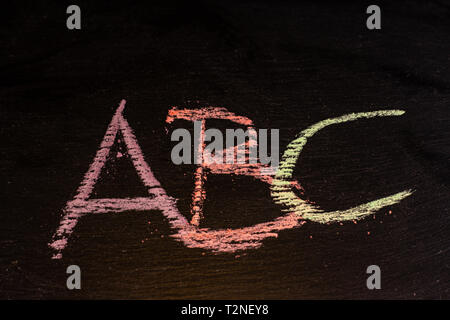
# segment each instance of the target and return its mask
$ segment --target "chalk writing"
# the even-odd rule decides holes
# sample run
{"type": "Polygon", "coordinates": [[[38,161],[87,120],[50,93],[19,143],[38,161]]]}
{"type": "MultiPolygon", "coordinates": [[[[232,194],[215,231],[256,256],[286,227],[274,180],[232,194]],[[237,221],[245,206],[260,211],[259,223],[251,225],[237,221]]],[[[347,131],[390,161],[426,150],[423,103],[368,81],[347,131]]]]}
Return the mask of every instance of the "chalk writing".
{"type": "MultiPolygon", "coordinates": [[[[131,128],[123,115],[126,101],[122,100],[111,121],[94,159],[82,181],[73,200],[67,202],[59,225],[49,245],[54,251],[52,258],[61,260],[63,251],[80,218],[86,214],[117,213],[128,211],[144,211],[161,212],[174,232],[171,237],[190,248],[199,248],[219,252],[230,252],[260,248],[263,240],[270,237],[277,237],[280,231],[300,226],[309,220],[322,223],[344,221],[363,218],[386,206],[397,203],[411,194],[410,190],[402,192],[343,211],[325,212],[314,205],[297,197],[292,188],[303,192],[301,185],[292,179],[292,171],[307,140],[320,130],[329,125],[365,118],[402,115],[405,111],[397,110],[387,110],[364,113],[356,113],[322,121],[302,131],[288,146],[283,155],[278,172],[273,178],[273,172],[267,170],[268,166],[260,163],[228,164],[218,164],[199,160],[194,176],[194,188],[190,222],[179,211],[176,205],[176,200],[168,195],[154,175],[150,167],[145,160],[143,153],[131,128]],[[208,174],[230,174],[251,176],[268,184],[274,201],[283,206],[284,214],[272,221],[257,224],[248,227],[216,230],[198,227],[203,215],[203,204],[206,198],[205,181],[208,174]],[[123,137],[127,152],[140,179],[147,189],[148,197],[90,199],[94,187],[107,160],[119,129],[123,137]]],[[[171,108],[165,122],[170,123],[177,119],[201,122],[199,141],[204,141],[202,135],[206,131],[205,119],[224,119],[253,128],[253,122],[246,117],[238,116],[224,108],[215,108],[211,107],[195,110],[171,108]]],[[[202,155],[204,147],[203,143],[198,143],[198,154],[202,155]]],[[[236,152],[239,145],[225,152],[236,152]]],[[[245,142],[247,151],[250,146],[245,142]]]]}

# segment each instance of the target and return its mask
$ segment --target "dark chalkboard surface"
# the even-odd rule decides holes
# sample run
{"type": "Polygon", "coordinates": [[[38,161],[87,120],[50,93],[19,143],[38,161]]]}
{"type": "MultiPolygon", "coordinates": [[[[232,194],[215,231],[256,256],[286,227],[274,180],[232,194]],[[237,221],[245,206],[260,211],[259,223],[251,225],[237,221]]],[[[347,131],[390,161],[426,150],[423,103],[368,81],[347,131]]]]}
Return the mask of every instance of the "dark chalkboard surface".
{"type": "MultiPolygon", "coordinates": [[[[81,30],[68,30],[66,9],[71,1],[13,1],[2,5],[0,37],[1,204],[0,227],[0,299],[111,299],[450,299],[450,193],[450,4],[446,1],[381,1],[381,30],[369,30],[366,25],[368,1],[226,1],[76,1],[81,10],[81,30]],[[171,107],[186,108],[223,107],[237,115],[249,117],[257,128],[280,129],[280,155],[299,132],[322,120],[356,112],[369,112],[382,109],[400,109],[406,111],[402,116],[360,120],[326,128],[308,140],[292,174],[305,190],[297,195],[327,211],[343,210],[406,190],[414,190],[410,196],[361,220],[323,224],[310,221],[263,240],[260,248],[227,253],[189,247],[170,236],[175,232],[160,210],[128,211],[124,213],[87,214],[78,220],[60,259],[52,259],[53,251],[48,245],[59,225],[66,203],[73,199],[94,158],[113,115],[123,98],[127,101],[124,114],[155,177],[167,193],[177,201],[177,209],[188,220],[196,166],[172,164],[170,134],[176,127],[193,129],[192,122],[165,123],[171,107]],[[66,267],[77,264],[82,270],[82,290],[66,289],[66,267]],[[366,268],[376,264],[381,270],[381,290],[368,290],[366,268]]],[[[207,191],[201,227],[213,229],[239,228],[273,220],[285,214],[281,205],[273,201],[268,184],[251,176],[209,174],[204,186],[207,191]]],[[[92,191],[91,198],[146,197],[147,191],[128,156],[108,159],[92,191]]],[[[236,125],[212,120],[209,126],[224,128],[236,125]]],[[[117,143],[110,149],[116,154],[125,147],[117,143]]]]}

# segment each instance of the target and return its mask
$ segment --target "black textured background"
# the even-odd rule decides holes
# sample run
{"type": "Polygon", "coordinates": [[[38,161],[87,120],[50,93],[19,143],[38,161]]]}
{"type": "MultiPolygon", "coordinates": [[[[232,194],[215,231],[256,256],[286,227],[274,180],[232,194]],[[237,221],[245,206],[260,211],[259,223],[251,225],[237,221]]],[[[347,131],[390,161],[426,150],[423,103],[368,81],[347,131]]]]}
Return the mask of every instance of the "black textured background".
{"type": "MultiPolygon", "coordinates": [[[[13,1],[2,4],[0,36],[0,115],[1,129],[0,184],[0,298],[41,298],[260,299],[336,298],[341,299],[387,299],[450,298],[449,162],[450,158],[450,5],[448,1],[377,1],[382,11],[382,30],[368,31],[365,24],[369,2],[361,1],[224,1],[149,2],[76,1],[82,11],[82,31],[68,31],[65,26],[67,1],[13,1]],[[280,150],[301,130],[318,121],[351,112],[371,111],[383,108],[400,108],[408,111],[401,117],[368,120],[328,128],[313,138],[305,148],[295,174],[306,190],[306,196],[326,209],[342,209],[411,188],[417,192],[400,203],[356,224],[318,225],[310,222],[298,229],[281,232],[278,239],[266,240],[262,248],[237,257],[231,254],[214,255],[199,249],[188,249],[167,237],[171,230],[158,212],[88,216],[81,219],[61,261],[53,261],[47,244],[56,228],[65,203],[71,199],[91,162],[114,111],[122,97],[128,100],[125,114],[153,171],[170,195],[179,199],[179,208],[187,215],[192,185],[192,166],[174,166],[170,161],[171,138],[165,133],[164,119],[170,106],[223,106],[236,113],[252,118],[258,128],[280,128],[280,150]],[[67,291],[65,268],[72,263],[82,268],[82,291],[67,291]],[[382,272],[382,290],[370,291],[365,287],[367,265],[378,264],[382,272]]],[[[241,226],[272,219],[280,214],[280,208],[272,203],[267,186],[248,177],[208,176],[205,225],[213,227],[241,226]]],[[[118,161],[95,190],[96,196],[135,196],[143,192],[131,164],[118,161]]]]}

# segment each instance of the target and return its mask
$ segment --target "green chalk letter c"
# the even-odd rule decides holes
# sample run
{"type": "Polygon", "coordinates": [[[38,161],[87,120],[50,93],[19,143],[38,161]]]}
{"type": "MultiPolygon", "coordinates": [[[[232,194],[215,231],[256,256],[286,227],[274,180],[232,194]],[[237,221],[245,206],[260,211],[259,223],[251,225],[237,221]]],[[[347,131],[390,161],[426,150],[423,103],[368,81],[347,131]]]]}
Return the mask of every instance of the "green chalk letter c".
{"type": "Polygon", "coordinates": [[[322,223],[329,223],[352,220],[358,220],[374,213],[384,207],[398,203],[413,193],[413,190],[407,190],[345,210],[326,212],[316,206],[312,205],[301,199],[292,191],[292,186],[291,182],[293,173],[296,163],[303,148],[309,139],[320,130],[330,125],[343,123],[364,118],[368,119],[376,117],[397,116],[403,115],[406,112],[402,110],[380,110],[372,112],[351,113],[339,117],[327,119],[319,122],[311,126],[299,133],[296,137],[287,147],[282,157],[280,165],[271,185],[271,195],[275,203],[282,205],[284,212],[294,212],[300,215],[306,220],[322,223]]]}

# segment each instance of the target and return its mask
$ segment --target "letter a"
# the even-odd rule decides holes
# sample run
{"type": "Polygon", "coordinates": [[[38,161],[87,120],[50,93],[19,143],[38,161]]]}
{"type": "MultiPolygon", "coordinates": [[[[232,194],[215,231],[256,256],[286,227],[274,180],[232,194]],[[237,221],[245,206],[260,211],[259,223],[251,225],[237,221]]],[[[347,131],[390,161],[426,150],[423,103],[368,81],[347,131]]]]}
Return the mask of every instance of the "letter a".
{"type": "Polygon", "coordinates": [[[376,289],[381,289],[381,274],[380,267],[376,265],[371,265],[367,268],[366,272],[367,274],[371,274],[372,275],[368,277],[366,282],[367,288],[371,290],[376,289]]]}
{"type": "Polygon", "coordinates": [[[366,13],[368,14],[372,13],[372,15],[371,15],[367,18],[366,25],[369,30],[377,29],[381,29],[381,11],[379,6],[375,5],[371,5],[367,8],[366,13]]]}
{"type": "Polygon", "coordinates": [[[77,265],[71,265],[67,267],[66,272],[66,273],[71,275],[67,278],[66,285],[69,290],[77,289],[81,289],[81,271],[79,266],[77,265]]]}
{"type": "Polygon", "coordinates": [[[113,117],[110,123],[92,164],[90,166],[73,200],[69,201],[63,211],[64,214],[49,246],[56,251],[52,258],[59,259],[62,257],[62,250],[66,247],[68,239],[73,232],[79,218],[88,213],[115,213],[129,211],[159,210],[168,220],[171,227],[175,229],[180,229],[184,228],[190,223],[181,215],[176,207],[175,200],[167,195],[154,175],[144,158],[142,151],[132,130],[127,121],[122,114],[126,101],[122,100],[113,117]],[[114,143],[116,135],[120,129],[129,155],[140,179],[148,190],[149,197],[89,199],[94,187],[107,160],[111,148],[114,143]]]}
{"type": "Polygon", "coordinates": [[[81,28],[81,11],[79,6],[75,5],[71,5],[67,7],[66,13],[71,15],[67,18],[66,23],[67,28],[70,30],[76,29],[80,30],[81,28]]]}

